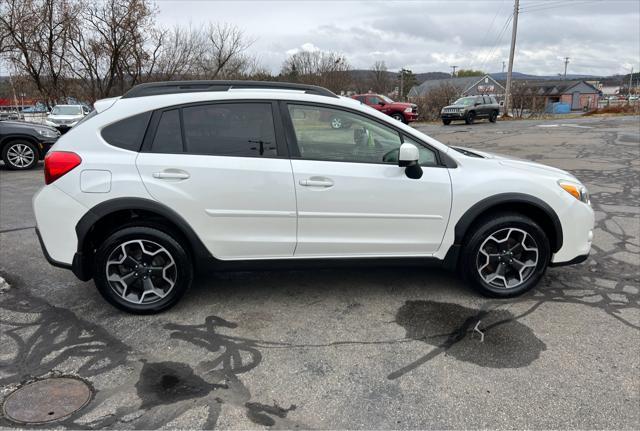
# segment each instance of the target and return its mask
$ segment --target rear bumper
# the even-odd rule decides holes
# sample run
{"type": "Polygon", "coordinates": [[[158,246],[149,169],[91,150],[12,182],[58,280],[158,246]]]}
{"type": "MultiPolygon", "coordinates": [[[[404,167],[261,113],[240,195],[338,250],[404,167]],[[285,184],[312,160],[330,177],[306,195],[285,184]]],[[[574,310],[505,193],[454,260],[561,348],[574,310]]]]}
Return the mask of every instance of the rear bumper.
{"type": "Polygon", "coordinates": [[[77,238],[75,227],[79,220],[88,210],[77,201],[54,185],[47,185],[36,193],[33,199],[33,210],[35,215],[38,235],[46,258],[52,265],[69,269],[71,268],[77,248],[77,238]]]}

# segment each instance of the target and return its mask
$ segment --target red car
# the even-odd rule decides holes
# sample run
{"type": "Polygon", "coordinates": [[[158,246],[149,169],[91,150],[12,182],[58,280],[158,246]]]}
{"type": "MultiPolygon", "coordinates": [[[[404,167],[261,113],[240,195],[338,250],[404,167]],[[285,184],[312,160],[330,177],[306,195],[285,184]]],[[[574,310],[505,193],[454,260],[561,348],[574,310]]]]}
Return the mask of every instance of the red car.
{"type": "Polygon", "coordinates": [[[377,94],[359,94],[351,97],[386,114],[399,121],[406,123],[418,120],[417,105],[410,103],[400,102],[396,102],[386,96],[377,94]]]}

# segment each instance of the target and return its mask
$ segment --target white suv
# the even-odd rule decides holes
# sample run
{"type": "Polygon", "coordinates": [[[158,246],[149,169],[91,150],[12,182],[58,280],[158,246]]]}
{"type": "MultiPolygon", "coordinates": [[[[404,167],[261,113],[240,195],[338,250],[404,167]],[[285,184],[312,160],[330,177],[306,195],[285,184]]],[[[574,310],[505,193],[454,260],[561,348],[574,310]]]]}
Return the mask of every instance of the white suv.
{"type": "Polygon", "coordinates": [[[339,97],[324,88],[295,84],[236,81],[193,81],[143,84],[135,87],[122,97],[97,101],[93,112],[57,142],[45,159],[46,184],[34,198],[34,209],[43,250],[51,264],[71,269],[81,281],[93,278],[100,292],[112,304],[131,313],[154,313],[173,306],[190,285],[195,271],[209,267],[222,270],[355,262],[427,264],[434,261],[456,270],[482,293],[500,298],[521,294],[537,284],[548,266],[583,262],[590,252],[594,216],[586,189],[573,175],[561,170],[526,161],[447,146],[355,100],[339,97]],[[333,118],[341,118],[345,128],[330,127],[333,118]]]}

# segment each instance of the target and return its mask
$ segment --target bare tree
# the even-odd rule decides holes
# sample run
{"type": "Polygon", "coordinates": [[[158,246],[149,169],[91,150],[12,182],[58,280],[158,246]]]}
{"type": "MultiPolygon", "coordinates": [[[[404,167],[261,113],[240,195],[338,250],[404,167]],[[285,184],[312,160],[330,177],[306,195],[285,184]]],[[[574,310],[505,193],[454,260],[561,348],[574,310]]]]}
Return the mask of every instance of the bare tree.
{"type": "Polygon", "coordinates": [[[391,90],[392,85],[392,81],[389,75],[386,65],[384,61],[377,61],[371,66],[370,81],[370,86],[371,90],[377,93],[381,93],[386,94],[391,90]]]}
{"type": "Polygon", "coordinates": [[[9,62],[14,66],[19,73],[23,73],[29,76],[42,96],[50,103],[66,95],[65,86],[67,67],[66,58],[70,49],[70,36],[72,29],[78,25],[77,15],[81,4],[76,0],[3,0],[0,4],[0,31],[4,51],[8,53],[9,62]]]}
{"type": "Polygon", "coordinates": [[[444,82],[439,85],[431,89],[425,94],[414,99],[412,101],[418,105],[418,111],[423,119],[428,120],[434,120],[439,118],[440,112],[443,107],[450,104],[455,99],[460,96],[463,89],[456,85],[449,82],[444,82]]]}
{"type": "Polygon", "coordinates": [[[335,92],[345,91],[349,89],[352,80],[350,74],[351,68],[345,57],[340,54],[334,52],[312,51],[304,51],[293,54],[285,60],[282,67],[281,76],[287,79],[303,83],[318,85],[326,87],[335,92]]]}
{"type": "Polygon", "coordinates": [[[252,60],[246,52],[253,42],[247,39],[242,30],[230,24],[217,24],[209,24],[204,33],[203,38],[205,45],[205,50],[201,58],[200,65],[202,76],[207,79],[226,78],[234,78],[242,76],[248,69],[252,60]]]}
{"type": "Polygon", "coordinates": [[[75,27],[71,39],[71,54],[68,58],[69,68],[77,78],[81,80],[88,91],[87,97],[92,101],[100,98],[112,96],[117,88],[121,94],[138,79],[142,69],[141,65],[147,58],[143,50],[146,40],[144,34],[152,30],[154,10],[148,0],[105,0],[101,2],[90,2],[84,3],[80,13],[82,25],[75,27]]]}

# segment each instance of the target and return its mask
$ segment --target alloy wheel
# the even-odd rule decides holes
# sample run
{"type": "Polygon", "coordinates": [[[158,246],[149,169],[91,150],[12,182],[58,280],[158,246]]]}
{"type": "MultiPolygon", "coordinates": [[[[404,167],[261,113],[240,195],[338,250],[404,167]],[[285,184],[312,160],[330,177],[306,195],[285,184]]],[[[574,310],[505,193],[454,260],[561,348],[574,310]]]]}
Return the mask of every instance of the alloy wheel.
{"type": "Polygon", "coordinates": [[[12,145],[8,148],[6,156],[10,164],[17,168],[23,169],[29,167],[33,162],[36,156],[32,148],[25,144],[19,143],[12,145]]]}
{"type": "Polygon", "coordinates": [[[339,129],[342,128],[342,121],[340,118],[336,117],[333,117],[331,121],[331,127],[335,129],[339,129]]]}
{"type": "Polygon", "coordinates": [[[515,228],[503,228],[493,233],[483,241],[479,249],[476,260],[477,270],[482,279],[488,284],[495,288],[510,289],[515,288],[526,282],[532,275],[537,267],[539,256],[538,246],[534,238],[524,230],[515,228]]]}
{"type": "Polygon", "coordinates": [[[106,272],[107,280],[112,290],[125,301],[136,304],[150,304],[162,300],[171,292],[177,281],[177,268],[173,257],[169,251],[158,243],[148,240],[131,240],[121,244],[112,251],[106,263],[106,272]]]}

